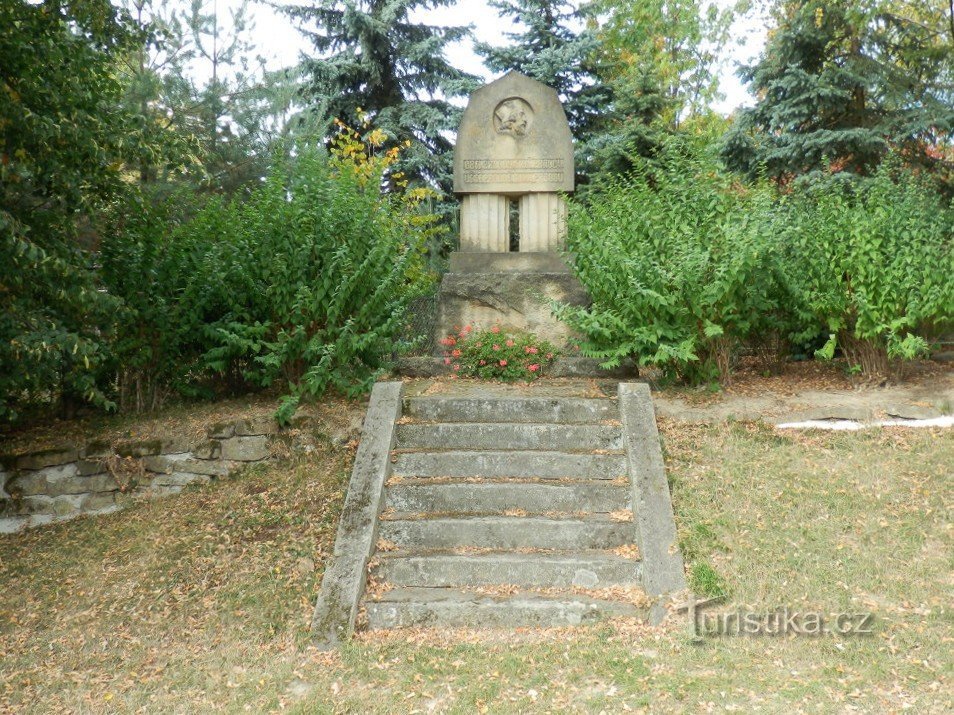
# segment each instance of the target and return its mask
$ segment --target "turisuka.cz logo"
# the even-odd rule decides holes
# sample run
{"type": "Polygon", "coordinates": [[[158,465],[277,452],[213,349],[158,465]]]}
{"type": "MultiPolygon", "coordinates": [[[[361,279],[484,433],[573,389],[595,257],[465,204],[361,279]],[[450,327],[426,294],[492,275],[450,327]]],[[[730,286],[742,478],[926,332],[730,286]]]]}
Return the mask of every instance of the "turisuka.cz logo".
{"type": "Polygon", "coordinates": [[[843,637],[872,635],[874,631],[874,615],[869,612],[843,612],[827,613],[782,607],[771,611],[761,612],[738,608],[713,611],[712,607],[723,603],[725,599],[721,597],[698,599],[691,594],[686,602],[677,608],[677,612],[684,612],[688,614],[696,638],[731,636],[764,636],[773,637],[794,635],[811,637],[832,636],[843,637]]]}

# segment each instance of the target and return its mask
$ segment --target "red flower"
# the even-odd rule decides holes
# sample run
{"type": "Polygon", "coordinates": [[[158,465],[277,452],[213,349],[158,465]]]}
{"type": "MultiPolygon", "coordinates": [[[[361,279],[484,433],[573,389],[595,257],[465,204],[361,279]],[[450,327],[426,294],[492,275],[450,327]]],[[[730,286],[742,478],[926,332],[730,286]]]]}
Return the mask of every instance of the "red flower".
{"type": "Polygon", "coordinates": [[[479,365],[483,366],[486,365],[486,360],[482,359],[479,361],[479,365]]]}
{"type": "Polygon", "coordinates": [[[458,364],[454,364],[453,369],[455,372],[460,370],[460,365],[458,364]]]}
{"type": "Polygon", "coordinates": [[[506,342],[507,347],[513,347],[515,343],[514,342],[512,339],[508,339],[506,342]]]}
{"type": "Polygon", "coordinates": [[[493,346],[493,350],[497,352],[500,348],[499,344],[494,344],[493,346]]]}
{"type": "Polygon", "coordinates": [[[504,368],[507,364],[507,360],[504,359],[499,361],[499,365],[504,368]]]}
{"type": "Polygon", "coordinates": [[[528,366],[528,370],[531,372],[535,372],[539,370],[540,367],[539,364],[532,364],[528,366]]]}
{"type": "Polygon", "coordinates": [[[491,328],[491,332],[495,334],[499,333],[500,331],[500,327],[496,325],[491,328]]]}
{"type": "Polygon", "coordinates": [[[539,350],[535,347],[531,346],[527,346],[524,351],[528,354],[537,354],[539,350]]]}
{"type": "Polygon", "coordinates": [[[449,365],[451,363],[451,359],[449,357],[445,357],[444,359],[444,363],[445,365],[449,365]]]}
{"type": "Polygon", "coordinates": [[[459,349],[455,349],[451,352],[451,356],[452,356],[456,358],[461,356],[461,352],[459,349]]]}

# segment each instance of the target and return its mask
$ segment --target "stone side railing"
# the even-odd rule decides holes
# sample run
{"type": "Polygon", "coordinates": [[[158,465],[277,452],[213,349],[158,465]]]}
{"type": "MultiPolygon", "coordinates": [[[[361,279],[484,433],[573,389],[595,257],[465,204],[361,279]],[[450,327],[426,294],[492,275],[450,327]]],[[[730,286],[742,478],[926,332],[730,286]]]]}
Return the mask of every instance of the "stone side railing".
{"type": "Polygon", "coordinates": [[[208,428],[204,439],[161,439],[110,444],[100,441],[92,441],[80,446],[47,450],[0,457],[0,532],[8,532],[87,514],[105,513],[123,508],[133,499],[155,497],[178,493],[185,486],[226,477],[248,464],[268,459],[272,453],[271,442],[278,433],[278,424],[271,418],[252,418],[220,423],[208,428]]]}

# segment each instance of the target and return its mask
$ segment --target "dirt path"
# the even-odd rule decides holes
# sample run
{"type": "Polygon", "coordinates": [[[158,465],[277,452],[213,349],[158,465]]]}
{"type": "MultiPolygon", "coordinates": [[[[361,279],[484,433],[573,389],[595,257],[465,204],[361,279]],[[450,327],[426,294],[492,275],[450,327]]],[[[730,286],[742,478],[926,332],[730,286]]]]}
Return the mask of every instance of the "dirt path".
{"type": "Polygon", "coordinates": [[[933,377],[927,381],[891,387],[863,387],[856,389],[807,389],[786,393],[766,391],[758,395],[725,393],[704,404],[675,392],[662,391],[654,394],[657,415],[664,418],[703,423],[713,423],[731,420],[763,420],[774,424],[812,420],[838,419],[865,422],[888,418],[915,419],[928,419],[954,413],[954,373],[933,377]]]}

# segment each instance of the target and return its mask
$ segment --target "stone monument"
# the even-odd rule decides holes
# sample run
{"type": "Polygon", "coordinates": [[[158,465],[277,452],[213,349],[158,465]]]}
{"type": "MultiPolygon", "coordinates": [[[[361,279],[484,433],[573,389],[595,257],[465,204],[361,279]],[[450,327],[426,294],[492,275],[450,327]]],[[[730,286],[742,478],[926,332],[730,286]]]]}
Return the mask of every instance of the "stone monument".
{"type": "Polygon", "coordinates": [[[565,114],[555,90],[516,72],[512,72],[476,91],[472,96],[462,119],[455,148],[454,189],[461,198],[460,229],[460,251],[465,252],[508,252],[510,247],[510,202],[516,200],[519,204],[519,252],[546,252],[559,250],[564,236],[566,210],[561,193],[574,191],[574,167],[572,138],[565,114]]]}
{"type": "Polygon", "coordinates": [[[566,233],[566,206],[563,195],[573,191],[575,179],[572,138],[566,116],[555,89],[513,71],[472,94],[458,132],[454,166],[454,189],[461,199],[460,220],[460,250],[450,255],[450,271],[442,278],[438,339],[469,323],[487,327],[497,324],[505,330],[531,332],[562,346],[570,336],[569,329],[553,317],[552,301],[586,305],[589,298],[560,255],[566,233]],[[511,208],[516,208],[518,251],[511,251],[511,208]]]}

